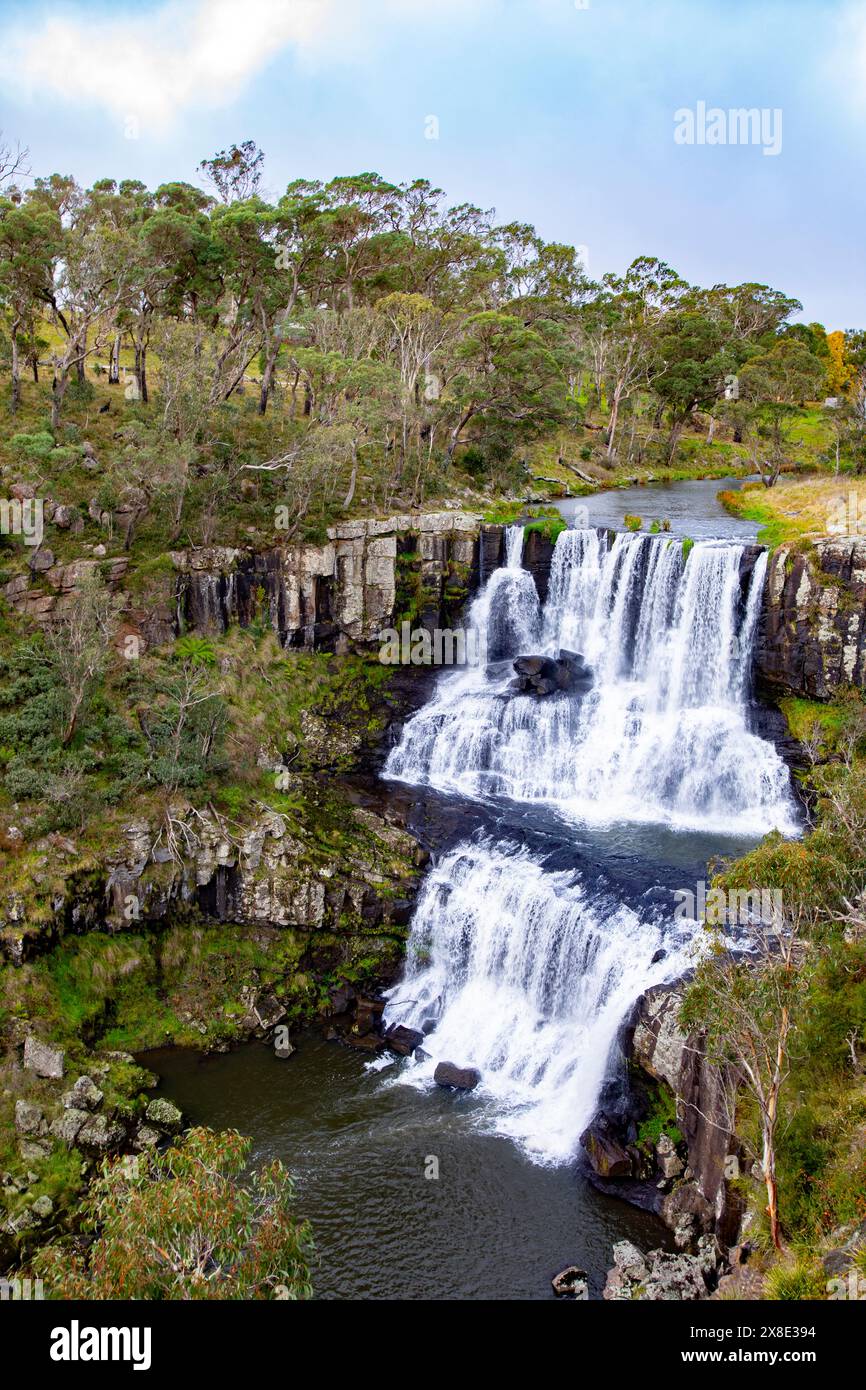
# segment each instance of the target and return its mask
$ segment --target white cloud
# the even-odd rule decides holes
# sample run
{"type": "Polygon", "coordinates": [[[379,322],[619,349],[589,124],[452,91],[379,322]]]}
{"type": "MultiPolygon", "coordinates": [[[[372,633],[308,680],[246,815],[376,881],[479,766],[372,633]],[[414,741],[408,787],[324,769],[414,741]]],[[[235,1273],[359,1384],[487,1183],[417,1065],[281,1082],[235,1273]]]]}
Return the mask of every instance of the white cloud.
{"type": "Polygon", "coordinates": [[[4,80],[33,98],[51,96],[78,105],[100,106],[122,120],[133,117],[152,127],[166,130],[184,110],[194,107],[212,108],[230,104],[257,73],[279,52],[290,45],[301,55],[312,53],[333,31],[336,0],[172,0],[154,10],[132,17],[95,19],[93,10],[52,15],[0,32],[0,67],[4,80]]]}

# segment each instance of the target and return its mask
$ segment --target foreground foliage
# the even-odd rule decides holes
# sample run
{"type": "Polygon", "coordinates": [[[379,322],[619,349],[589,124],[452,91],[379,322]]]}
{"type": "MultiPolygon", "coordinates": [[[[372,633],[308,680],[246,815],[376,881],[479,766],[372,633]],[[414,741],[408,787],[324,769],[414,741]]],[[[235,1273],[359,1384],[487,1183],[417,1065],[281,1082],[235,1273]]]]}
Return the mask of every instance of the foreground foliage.
{"type": "Polygon", "coordinates": [[[309,1227],[295,1219],[291,1178],[278,1161],[251,1175],[243,1176],[251,1141],[234,1132],[192,1129],[178,1144],[157,1155],[106,1160],[83,1205],[84,1224],[96,1233],[86,1253],[57,1245],[40,1251],[37,1273],[44,1281],[48,1297],[56,1299],[119,1299],[176,1300],[303,1299],[311,1296],[310,1267],[312,1245],[309,1227]]]}

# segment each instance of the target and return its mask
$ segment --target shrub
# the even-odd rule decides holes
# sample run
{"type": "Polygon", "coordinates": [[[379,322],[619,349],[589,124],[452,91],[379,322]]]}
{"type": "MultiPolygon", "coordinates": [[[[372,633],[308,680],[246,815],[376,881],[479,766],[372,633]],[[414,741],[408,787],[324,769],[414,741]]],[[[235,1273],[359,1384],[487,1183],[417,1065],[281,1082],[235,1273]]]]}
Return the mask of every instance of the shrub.
{"type": "Polygon", "coordinates": [[[763,1295],[764,1299],[776,1301],[813,1301],[826,1299],[826,1277],[821,1269],[806,1257],[799,1257],[792,1262],[778,1265],[769,1272],[764,1282],[763,1295]]]}
{"type": "Polygon", "coordinates": [[[57,1299],[224,1300],[304,1299],[311,1296],[310,1263],[313,1248],[309,1226],[294,1219],[292,1179],[279,1161],[241,1181],[251,1142],[233,1130],[220,1133],[201,1128],[190,1130],[177,1145],[160,1154],[106,1160],[84,1206],[86,1223],[96,1236],[87,1254],[51,1246],[38,1253],[36,1264],[50,1297],[57,1299]]]}
{"type": "Polygon", "coordinates": [[[43,461],[54,451],[54,437],[46,431],[33,434],[20,433],[13,436],[9,441],[11,449],[17,454],[29,459],[43,461]]]}

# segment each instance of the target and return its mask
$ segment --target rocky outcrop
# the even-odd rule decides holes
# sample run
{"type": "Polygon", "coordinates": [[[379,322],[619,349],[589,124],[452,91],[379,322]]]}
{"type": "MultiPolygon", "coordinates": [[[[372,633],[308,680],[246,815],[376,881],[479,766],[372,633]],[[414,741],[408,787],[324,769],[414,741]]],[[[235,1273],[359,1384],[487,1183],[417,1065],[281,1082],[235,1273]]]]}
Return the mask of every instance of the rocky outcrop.
{"type": "Polygon", "coordinates": [[[517,676],[511,684],[511,689],[516,693],[544,696],[562,691],[587,690],[592,682],[592,675],[581,654],[560,649],[556,658],[539,655],[520,656],[512,663],[517,676]]]}
{"type": "MultiPolygon", "coordinates": [[[[6,1059],[6,1080],[13,1092],[24,1092],[14,1102],[14,1136],[20,1158],[14,1173],[3,1173],[0,1189],[0,1266],[12,1265],[67,1219],[70,1193],[53,1188],[47,1165],[65,1149],[75,1149],[85,1181],[108,1154],[141,1152],[160,1143],[181,1128],[183,1118],[176,1106],[164,1099],[154,1099],[149,1095],[159,1078],[136,1064],[130,1053],[111,1051],[92,1053],[87,1058],[87,1071],[80,1071],[70,1090],[61,1076],[40,1074],[36,1083],[27,1061],[33,1054],[30,1035],[25,1039],[22,1066],[20,1048],[13,1047],[6,1059]]],[[[81,1066],[85,1051],[79,1047],[77,1068],[81,1066]]]]}
{"type": "Polygon", "coordinates": [[[677,1120],[688,1150],[688,1179],[677,1184],[665,1198],[660,1213],[684,1244],[701,1232],[713,1230],[726,1245],[735,1242],[742,1214],[742,1203],[727,1179],[735,1168],[730,1159],[739,1157],[740,1146],[732,1130],[730,1110],[731,1083],[723,1067],[706,1059],[702,1034],[684,1035],[677,1020],[682,1001],[682,986],[662,986],[647,992],[639,1002],[631,1046],[632,1059],[651,1077],[666,1084],[677,1098],[677,1120]]]}
{"type": "Polygon", "coordinates": [[[678,1249],[694,1249],[701,1236],[713,1233],[725,1247],[736,1243],[743,1211],[742,1201],[728,1180],[736,1173],[741,1149],[731,1127],[729,1080],[722,1067],[707,1060],[701,1034],[684,1035],[678,1021],[683,986],[663,985],[646,992],[637,1003],[622,1042],[632,1077],[618,1098],[603,1098],[602,1108],[581,1139],[595,1184],[657,1214],[672,1229],[678,1249]],[[663,1133],[651,1149],[637,1143],[639,1125],[649,1111],[647,1084],[666,1088],[676,1099],[676,1124],[683,1137],[684,1162],[669,1136],[663,1133]]]}
{"type": "Polygon", "coordinates": [[[532,574],[542,605],[546,602],[548,592],[551,568],[556,539],[541,529],[528,528],[525,534],[523,556],[523,567],[532,574]]]}
{"type": "Polygon", "coordinates": [[[304,838],[292,832],[284,817],[275,812],[262,812],[244,832],[210,810],[200,811],[178,800],[160,825],[139,816],[124,825],[121,843],[107,850],[102,864],[83,872],[73,865],[52,900],[47,916],[36,919],[14,890],[0,898],[0,953],[18,964],[41,954],[64,936],[94,930],[116,932],[173,919],[177,913],[196,913],[222,922],[320,933],[330,952],[340,954],[332,935],[364,935],[370,949],[392,953],[405,935],[419,868],[425,857],[413,837],[365,809],[347,807],[347,831],[353,839],[346,866],[316,848],[314,835],[304,838]]]}
{"type": "MultiPolygon", "coordinates": [[[[445,627],[458,615],[479,572],[481,516],[464,512],[442,511],[345,522],[329,530],[326,544],[279,547],[261,551],[213,547],[171,555],[179,576],[179,611],[187,628],[203,633],[223,631],[232,620],[244,625],[263,617],[278,634],[283,646],[334,647],[343,642],[371,642],[398,618],[409,613],[420,625],[445,627]]],[[[487,541],[487,563],[500,548],[492,534],[487,541]]]]}
{"type": "Polygon", "coordinates": [[[83,582],[97,574],[104,578],[112,589],[119,590],[130,561],[126,556],[120,556],[107,560],[101,557],[78,559],[68,564],[55,563],[52,552],[42,549],[32,558],[38,562],[29,566],[29,573],[16,575],[3,586],[2,593],[10,607],[39,622],[49,623],[62,617],[74,600],[74,593],[83,582]]]}
{"type": "Polygon", "coordinates": [[[697,1301],[705,1299],[715,1286],[718,1263],[715,1245],[712,1237],[701,1237],[696,1255],[668,1252],[658,1249],[644,1255],[629,1241],[618,1242],[613,1248],[614,1266],[608,1273],[602,1298],[611,1301],[697,1301]]]}
{"type": "MultiPolygon", "coordinates": [[[[12,608],[46,624],[63,617],[83,579],[97,571],[119,595],[129,631],[146,647],[171,640],[181,625],[202,634],[224,631],[229,624],[263,621],[277,632],[284,646],[332,649],[342,644],[375,641],[380,629],[407,615],[424,627],[454,625],[473,586],[502,562],[503,527],[483,526],[480,514],[453,509],[343,522],[329,529],[324,544],[273,545],[265,548],[213,546],[173,552],[136,570],[126,555],[107,558],[104,544],[85,546],[91,554],[68,564],[56,563],[52,551],[44,544],[31,558],[27,571],[13,576],[0,591],[12,608]]],[[[63,530],[72,525],[68,510],[49,505],[45,516],[63,530]]],[[[104,525],[108,519],[96,509],[91,518],[104,525]]]]}
{"type": "Polygon", "coordinates": [[[761,618],[755,652],[755,671],[760,683],[770,692],[825,700],[847,685],[866,687],[866,538],[833,538],[818,541],[808,549],[780,546],[770,557],[761,618]]]}

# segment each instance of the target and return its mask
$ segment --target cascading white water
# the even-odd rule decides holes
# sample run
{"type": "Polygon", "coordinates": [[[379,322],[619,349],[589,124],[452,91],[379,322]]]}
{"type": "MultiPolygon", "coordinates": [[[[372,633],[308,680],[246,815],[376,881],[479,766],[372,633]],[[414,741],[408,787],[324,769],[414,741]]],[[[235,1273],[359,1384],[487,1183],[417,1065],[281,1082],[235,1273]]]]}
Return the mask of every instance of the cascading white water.
{"type": "MultiPolygon", "coordinates": [[[[543,612],[531,576],[521,568],[522,530],[508,529],[505,566],[493,574],[470,609],[469,624],[487,637],[489,665],[444,676],[431,702],[409,721],[386,766],[385,776],[448,790],[547,803],[584,820],[644,820],[749,833],[794,828],[787,773],[774,748],[748,729],[748,672],[766,564],[759,556],[743,601],[740,577],[742,545],[699,541],[687,553],[677,540],[592,531],[564,531],[557,541],[543,612]],[[511,659],[527,652],[555,654],[561,649],[579,650],[594,669],[590,691],[534,696],[513,691],[511,659]]],[[[595,1109],[619,1025],[634,1000],[650,986],[680,975],[693,960],[698,925],[641,914],[574,872],[550,871],[517,845],[474,840],[451,850],[427,876],[413,920],[406,974],[390,994],[384,1021],[424,1031],[424,1058],[405,1062],[397,1080],[427,1087],[439,1060],[479,1067],[487,1122],[543,1163],[569,1160],[595,1109]]]]}
{"type": "Polygon", "coordinates": [[[432,701],[407,723],[401,742],[389,756],[384,776],[476,796],[499,795],[522,801],[552,803],[569,816],[590,821],[649,821],[750,835],[777,828],[790,833],[796,828],[787,771],[773,746],[750,732],[746,697],[751,646],[766,564],[764,555],[755,564],[744,605],[740,585],[741,544],[710,541],[696,542],[685,556],[682,541],[621,533],[609,546],[606,532],[563,531],[555,547],[547,602],[540,613],[531,576],[512,564],[494,574],[470,611],[469,623],[486,634],[491,667],[466,669],[442,680],[432,701]],[[594,686],[584,695],[513,695],[504,658],[539,649],[552,654],[561,648],[579,649],[593,669],[594,686]]]}
{"type": "Polygon", "coordinates": [[[390,995],[385,1021],[431,1031],[423,1044],[428,1058],[410,1065],[399,1078],[426,1087],[438,1061],[459,1059],[480,1069],[489,1122],[497,1131],[511,1136],[540,1162],[561,1162],[574,1155],[580,1134],[591,1120],[618,1026],[640,991],[682,972],[689,963],[689,932],[640,919],[634,911],[602,893],[592,897],[575,873],[545,871],[527,852],[509,844],[464,843],[449,853],[427,877],[413,920],[406,976],[390,995]]]}
{"type": "Polygon", "coordinates": [[[509,526],[505,535],[505,565],[495,570],[469,609],[468,628],[483,636],[484,644],[475,650],[485,650],[489,661],[499,661],[513,653],[532,649],[542,638],[542,613],[534,580],[522,566],[524,527],[509,526]]]}

